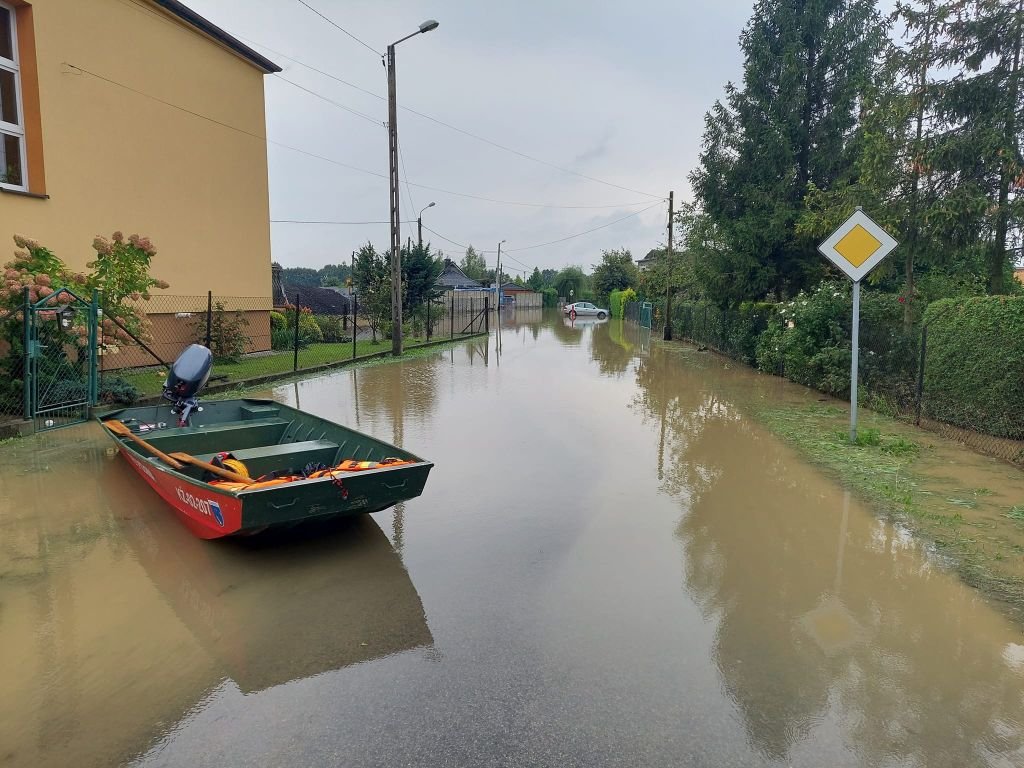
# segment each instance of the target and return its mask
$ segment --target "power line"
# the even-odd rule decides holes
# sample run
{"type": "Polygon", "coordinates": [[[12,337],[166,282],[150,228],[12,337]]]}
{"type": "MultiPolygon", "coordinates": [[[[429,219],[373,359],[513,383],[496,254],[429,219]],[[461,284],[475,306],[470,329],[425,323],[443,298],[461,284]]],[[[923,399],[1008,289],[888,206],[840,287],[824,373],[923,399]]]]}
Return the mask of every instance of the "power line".
{"type": "MultiPolygon", "coordinates": [[[[168,101],[107,77],[67,62],[63,62],[64,66],[126,90],[169,107],[251,137],[263,142],[354,171],[387,180],[387,175],[349,164],[268,138],[168,101]]],[[[620,205],[565,205],[504,200],[446,189],[418,183],[407,182],[410,186],[459,197],[498,204],[524,207],[562,209],[573,210],[619,208],[645,204],[647,201],[620,205]]]]}
{"type": "Polygon", "coordinates": [[[319,11],[304,0],[296,0],[302,5],[311,11],[325,21],[352,39],[359,43],[378,56],[382,56],[381,53],[347,30],[319,11]]]}
{"type": "Polygon", "coordinates": [[[641,210],[602,225],[571,235],[555,240],[519,248],[509,249],[505,252],[519,252],[555,244],[579,237],[611,226],[641,214],[656,207],[660,207],[663,201],[658,202],[641,210]]]}
{"type": "Polygon", "coordinates": [[[412,209],[414,212],[417,208],[414,202],[408,178],[408,173],[407,164],[404,157],[404,151],[401,142],[396,140],[399,153],[400,164],[406,187],[406,193],[412,209]]]}
{"type": "Polygon", "coordinates": [[[276,73],[275,74],[276,78],[297,88],[340,109],[371,122],[378,127],[383,127],[383,122],[378,119],[333,100],[317,92],[303,86],[276,73]]]}
{"type": "MultiPolygon", "coordinates": [[[[61,64],[84,75],[89,76],[165,105],[173,109],[243,134],[275,146],[279,146],[301,155],[379,178],[387,179],[387,175],[329,158],[280,141],[276,141],[261,135],[194,111],[180,105],[91,71],[66,61],[61,64]]],[[[554,208],[568,210],[590,210],[606,208],[627,208],[645,203],[628,203],[624,205],[579,206],[559,205],[555,203],[526,203],[521,201],[503,200],[465,193],[437,186],[407,181],[409,185],[447,195],[501,205],[517,206],[528,208],[554,208]]],[[[653,205],[661,205],[659,201],[653,205]]]]}
{"type": "MultiPolygon", "coordinates": [[[[304,224],[302,225],[381,225],[390,224],[390,221],[347,221],[325,220],[307,220],[285,219],[271,219],[270,223],[304,224]]],[[[410,224],[415,223],[415,219],[410,221],[402,221],[403,224],[410,224]]]]}
{"type": "MultiPolygon", "coordinates": [[[[399,105],[399,108],[422,118],[469,137],[520,157],[593,182],[653,198],[664,199],[659,195],[629,188],[572,170],[503,145],[406,106],[399,105]]],[[[380,100],[387,100],[384,96],[356,85],[335,75],[308,64],[298,59],[256,41],[240,38],[251,44],[255,45],[322,75],[380,100]]]]}

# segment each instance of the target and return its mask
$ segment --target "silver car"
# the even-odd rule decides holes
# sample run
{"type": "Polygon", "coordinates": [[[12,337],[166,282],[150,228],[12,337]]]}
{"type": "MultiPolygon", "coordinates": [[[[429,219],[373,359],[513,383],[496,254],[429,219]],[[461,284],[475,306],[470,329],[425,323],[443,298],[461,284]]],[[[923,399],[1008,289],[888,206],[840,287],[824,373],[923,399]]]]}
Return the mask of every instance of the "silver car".
{"type": "Polygon", "coordinates": [[[604,319],[609,316],[610,312],[606,309],[598,307],[592,303],[588,302],[577,302],[565,305],[563,314],[571,315],[574,309],[576,316],[595,316],[600,319],[604,319]]]}

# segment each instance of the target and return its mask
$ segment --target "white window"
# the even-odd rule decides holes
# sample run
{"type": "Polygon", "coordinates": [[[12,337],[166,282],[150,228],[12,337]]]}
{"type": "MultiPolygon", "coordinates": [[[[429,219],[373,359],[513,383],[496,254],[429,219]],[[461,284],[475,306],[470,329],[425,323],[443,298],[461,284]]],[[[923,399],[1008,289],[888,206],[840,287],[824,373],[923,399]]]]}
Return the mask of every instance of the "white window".
{"type": "Polygon", "coordinates": [[[18,190],[27,190],[24,119],[21,98],[21,86],[18,60],[15,12],[12,7],[0,2],[0,187],[18,190]]]}

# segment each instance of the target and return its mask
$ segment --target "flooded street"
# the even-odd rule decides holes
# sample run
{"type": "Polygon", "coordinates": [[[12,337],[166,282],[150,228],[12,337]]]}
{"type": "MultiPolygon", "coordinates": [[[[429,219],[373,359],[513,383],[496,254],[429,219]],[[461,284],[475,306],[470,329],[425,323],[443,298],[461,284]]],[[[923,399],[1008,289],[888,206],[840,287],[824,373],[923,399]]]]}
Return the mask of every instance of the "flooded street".
{"type": "Polygon", "coordinates": [[[1024,764],[1024,634],[905,532],[882,520],[748,417],[748,406],[764,398],[799,401],[816,394],[678,345],[663,347],[633,324],[569,321],[540,311],[508,318],[502,333],[404,362],[350,370],[273,389],[274,398],[402,446],[436,463],[423,496],[390,511],[284,537],[212,542],[194,539],[91,425],[0,445],[0,766],[1011,766],[1024,764]]]}

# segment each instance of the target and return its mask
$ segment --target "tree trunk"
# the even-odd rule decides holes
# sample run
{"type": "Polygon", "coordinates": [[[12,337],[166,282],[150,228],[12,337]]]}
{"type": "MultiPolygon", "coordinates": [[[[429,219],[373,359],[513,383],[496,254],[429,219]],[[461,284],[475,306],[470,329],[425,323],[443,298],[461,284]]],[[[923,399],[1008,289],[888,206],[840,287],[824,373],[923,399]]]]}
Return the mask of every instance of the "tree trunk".
{"type": "Polygon", "coordinates": [[[1000,178],[994,240],[989,255],[988,263],[989,293],[995,295],[1006,293],[1005,278],[1006,245],[1009,222],[1009,189],[1015,175],[1018,146],[1016,134],[1016,114],[1018,106],[1020,61],[1023,29],[1021,20],[1024,15],[1024,0],[1019,0],[1015,16],[1016,25],[1012,66],[1010,72],[1005,125],[1005,143],[1000,166],[1000,178]]]}

